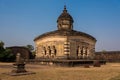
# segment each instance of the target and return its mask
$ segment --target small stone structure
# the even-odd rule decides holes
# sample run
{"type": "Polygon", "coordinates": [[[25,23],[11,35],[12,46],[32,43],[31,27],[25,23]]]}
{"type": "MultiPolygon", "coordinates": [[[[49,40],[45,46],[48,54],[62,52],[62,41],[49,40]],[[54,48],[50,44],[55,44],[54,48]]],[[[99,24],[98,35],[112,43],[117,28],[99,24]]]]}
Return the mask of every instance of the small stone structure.
{"type": "Polygon", "coordinates": [[[12,71],[12,73],[21,73],[26,72],[25,68],[25,64],[23,59],[21,58],[21,54],[19,53],[17,53],[16,58],[16,63],[13,64],[14,68],[12,71]]]}
{"type": "Polygon", "coordinates": [[[34,72],[30,72],[25,70],[25,63],[23,58],[21,58],[21,54],[19,53],[17,53],[16,58],[16,63],[13,64],[13,68],[15,68],[11,71],[10,75],[14,76],[25,75],[32,74],[36,74],[34,72]]]}

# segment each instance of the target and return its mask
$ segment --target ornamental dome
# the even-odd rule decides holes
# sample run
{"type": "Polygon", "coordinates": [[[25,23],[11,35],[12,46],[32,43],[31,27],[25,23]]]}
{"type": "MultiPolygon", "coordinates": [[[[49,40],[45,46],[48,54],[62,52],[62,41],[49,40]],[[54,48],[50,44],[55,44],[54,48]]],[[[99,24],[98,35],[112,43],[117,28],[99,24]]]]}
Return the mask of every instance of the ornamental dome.
{"type": "Polygon", "coordinates": [[[57,24],[58,28],[58,30],[72,30],[73,28],[73,23],[74,21],[72,17],[67,11],[66,6],[64,6],[64,9],[60,16],[58,17],[57,22],[58,26],[57,24]]]}
{"type": "Polygon", "coordinates": [[[57,22],[60,20],[70,20],[71,22],[75,22],[74,21],[71,15],[67,12],[66,7],[65,5],[64,8],[64,9],[62,14],[58,17],[57,22]]]}

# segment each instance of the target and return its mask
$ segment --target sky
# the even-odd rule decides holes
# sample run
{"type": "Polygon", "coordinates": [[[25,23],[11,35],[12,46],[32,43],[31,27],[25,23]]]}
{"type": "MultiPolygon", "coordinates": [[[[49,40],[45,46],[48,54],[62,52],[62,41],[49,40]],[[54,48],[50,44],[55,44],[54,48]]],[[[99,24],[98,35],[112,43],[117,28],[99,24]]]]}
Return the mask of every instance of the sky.
{"type": "Polygon", "coordinates": [[[111,51],[120,51],[120,0],[0,0],[0,41],[2,41],[4,42],[6,47],[15,46],[25,46],[29,44],[34,45],[34,43],[33,39],[38,36],[46,32],[57,30],[57,24],[56,22],[59,15],[61,14],[64,7],[64,5],[66,5],[68,11],[73,18],[74,20],[74,30],[75,30],[87,33],[91,35],[97,39],[95,50],[98,51],[104,51],[102,50],[111,51]]]}

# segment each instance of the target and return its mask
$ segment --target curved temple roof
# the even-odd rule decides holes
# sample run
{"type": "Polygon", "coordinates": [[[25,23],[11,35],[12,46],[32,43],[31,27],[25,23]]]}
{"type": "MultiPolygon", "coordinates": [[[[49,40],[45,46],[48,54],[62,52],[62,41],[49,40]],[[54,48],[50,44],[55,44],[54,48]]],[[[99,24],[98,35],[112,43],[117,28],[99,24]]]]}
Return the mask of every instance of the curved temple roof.
{"type": "Polygon", "coordinates": [[[89,38],[96,41],[96,39],[90,35],[83,32],[81,32],[73,30],[56,30],[54,31],[48,32],[41,35],[40,35],[34,39],[34,41],[38,40],[38,39],[50,36],[81,36],[89,38]]]}

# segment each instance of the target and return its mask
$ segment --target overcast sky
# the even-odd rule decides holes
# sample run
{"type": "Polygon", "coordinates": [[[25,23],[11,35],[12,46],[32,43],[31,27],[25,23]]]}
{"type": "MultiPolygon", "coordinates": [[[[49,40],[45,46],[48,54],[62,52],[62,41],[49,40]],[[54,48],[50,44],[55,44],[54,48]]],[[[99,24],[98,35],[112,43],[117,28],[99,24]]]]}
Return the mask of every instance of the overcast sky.
{"type": "Polygon", "coordinates": [[[67,7],[68,12],[70,13],[74,20],[74,30],[81,31],[89,34],[93,36],[97,39],[96,47],[96,51],[100,51],[105,50],[110,51],[115,50],[113,51],[119,50],[120,52],[120,0],[0,0],[0,40],[2,40],[5,44],[6,47],[13,46],[24,46],[28,44],[34,45],[34,43],[33,39],[39,35],[46,32],[52,31],[57,29],[57,24],[56,22],[58,17],[62,12],[64,5],[68,6],[67,7]]]}

